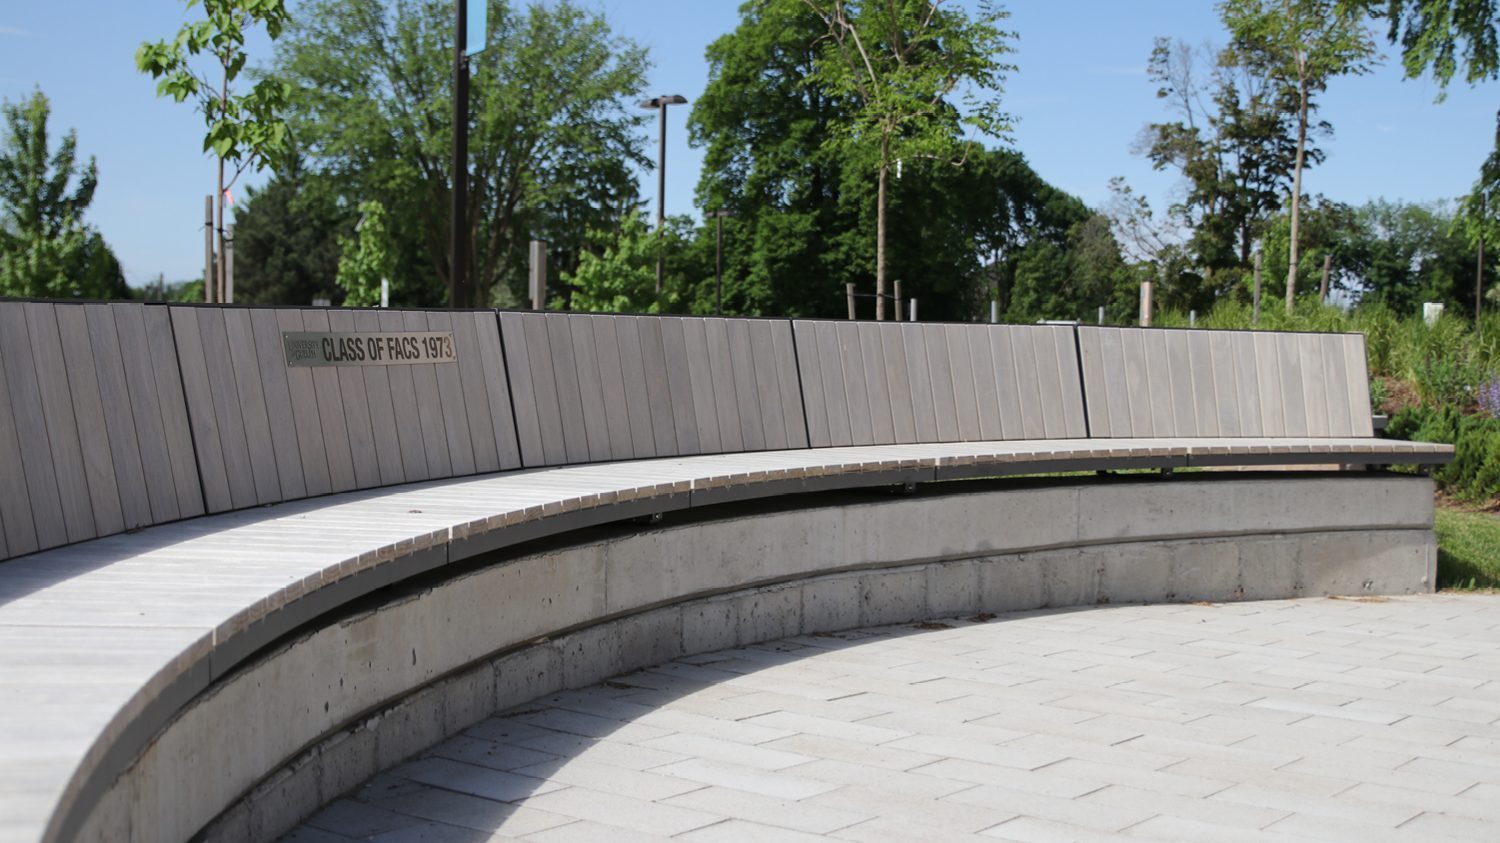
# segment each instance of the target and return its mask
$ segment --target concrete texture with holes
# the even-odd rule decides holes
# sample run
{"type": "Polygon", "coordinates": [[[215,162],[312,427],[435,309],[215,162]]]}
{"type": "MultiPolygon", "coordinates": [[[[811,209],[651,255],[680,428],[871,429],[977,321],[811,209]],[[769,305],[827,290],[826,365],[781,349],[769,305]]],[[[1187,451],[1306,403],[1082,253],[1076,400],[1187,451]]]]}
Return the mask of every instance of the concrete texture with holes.
{"type": "Polygon", "coordinates": [[[982,616],[787,640],[686,658],[502,713],[365,783],[284,839],[291,841],[376,840],[729,840],[1140,839],[1494,840],[1500,818],[1500,597],[1443,594],[1402,597],[1106,607],[982,616]]]}

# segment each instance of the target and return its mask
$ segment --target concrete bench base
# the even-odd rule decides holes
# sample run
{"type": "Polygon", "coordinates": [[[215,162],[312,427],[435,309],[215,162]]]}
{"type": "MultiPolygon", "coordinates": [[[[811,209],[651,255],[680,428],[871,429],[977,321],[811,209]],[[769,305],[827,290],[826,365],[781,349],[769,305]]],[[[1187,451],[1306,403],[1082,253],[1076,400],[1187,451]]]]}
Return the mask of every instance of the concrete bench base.
{"type": "Polygon", "coordinates": [[[1397,594],[1431,591],[1436,567],[1429,479],[1387,475],[1238,475],[1157,481],[945,484],[913,495],[841,494],[822,500],[731,506],[646,529],[599,528],[572,534],[570,543],[483,559],[447,579],[399,584],[364,605],[279,642],[215,684],[170,723],[84,819],[82,840],[187,839],[203,829],[211,840],[270,840],[358,782],[494,712],[555,691],[690,654],[800,634],[985,612],[1135,602],[1256,599],[1329,594],[1397,594]]]}

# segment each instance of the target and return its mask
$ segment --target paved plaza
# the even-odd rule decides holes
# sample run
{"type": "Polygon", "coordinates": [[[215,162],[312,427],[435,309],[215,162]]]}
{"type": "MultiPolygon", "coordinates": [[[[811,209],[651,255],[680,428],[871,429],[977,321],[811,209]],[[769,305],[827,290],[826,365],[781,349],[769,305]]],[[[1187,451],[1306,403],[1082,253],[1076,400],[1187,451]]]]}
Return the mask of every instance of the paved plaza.
{"type": "Polygon", "coordinates": [[[494,716],[327,807],[287,841],[645,840],[892,840],[1301,839],[1358,841],[1500,840],[1500,596],[1443,594],[1421,597],[1287,600],[1230,604],[1122,606],[1016,613],[807,637],[686,658],[494,716]]]}

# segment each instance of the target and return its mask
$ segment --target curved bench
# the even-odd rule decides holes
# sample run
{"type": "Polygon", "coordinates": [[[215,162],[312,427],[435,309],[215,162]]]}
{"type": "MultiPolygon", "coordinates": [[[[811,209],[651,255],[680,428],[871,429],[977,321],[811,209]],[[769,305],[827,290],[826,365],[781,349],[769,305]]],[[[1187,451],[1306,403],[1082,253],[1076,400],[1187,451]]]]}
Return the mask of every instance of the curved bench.
{"type": "MultiPolygon", "coordinates": [[[[1445,447],[1329,435],[1330,428],[1254,430],[1255,436],[1177,434],[1166,438],[1084,436],[1098,411],[1085,402],[1090,373],[1083,329],[817,323],[524,314],[337,312],[28,303],[0,307],[0,475],[9,485],[0,510],[9,561],[0,565],[0,734],[0,838],[69,840],[87,828],[107,838],[130,826],[130,772],[175,718],[273,642],[381,588],[527,542],[601,523],[790,493],[1053,471],[1297,463],[1430,463],[1452,458],[1445,447]],[[278,356],[282,332],[334,327],[351,331],[451,329],[458,360],[408,366],[295,369],[278,356]],[[182,442],[168,431],[189,431],[205,517],[162,524],[194,514],[178,458],[182,442]],[[954,372],[994,384],[965,394],[954,372]],[[70,329],[112,323],[119,353],[106,333],[70,329]],[[164,359],[125,351],[152,347],[174,351],[164,359]],[[468,479],[413,480],[497,471],[468,479]],[[24,556],[28,548],[82,542],[24,556]]],[[[232,782],[193,809],[151,802],[161,839],[185,839],[288,758],[250,758],[232,782]]],[[[1394,523],[1430,537],[1430,486],[1405,481],[1394,523]]],[[[1393,587],[1419,588],[1432,560],[1421,558],[1393,587]]],[[[1256,530],[1317,532],[1318,524],[1283,520],[1256,530]]],[[[333,720],[342,723],[368,707],[362,702],[333,720]]],[[[1200,333],[1186,334],[1189,364],[1200,333]]]]}

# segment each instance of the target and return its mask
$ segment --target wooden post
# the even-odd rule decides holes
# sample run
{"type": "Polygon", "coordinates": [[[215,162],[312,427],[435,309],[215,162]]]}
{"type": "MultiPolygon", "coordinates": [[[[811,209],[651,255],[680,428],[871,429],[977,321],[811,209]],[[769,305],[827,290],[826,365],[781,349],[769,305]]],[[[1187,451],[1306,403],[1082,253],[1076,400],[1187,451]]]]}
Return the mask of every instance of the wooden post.
{"type": "Polygon", "coordinates": [[[894,321],[901,321],[902,316],[901,312],[902,292],[902,283],[899,278],[894,281],[894,299],[895,305],[893,309],[893,313],[894,321]]]}
{"type": "Polygon", "coordinates": [[[856,318],[855,293],[855,285],[852,283],[846,283],[846,292],[847,302],[848,320],[853,322],[856,318]]]}
{"type": "Polygon", "coordinates": [[[210,303],[215,302],[216,276],[214,270],[213,224],[213,196],[208,194],[205,198],[204,236],[204,254],[205,264],[203,280],[204,292],[204,301],[210,303]]]}
{"type": "Polygon", "coordinates": [[[1140,327],[1151,327],[1152,297],[1152,282],[1147,281],[1142,283],[1140,291],[1139,316],[1138,320],[1140,327]]]}
{"type": "Polygon", "coordinates": [[[1262,261],[1262,252],[1256,251],[1254,258],[1254,280],[1252,314],[1252,325],[1258,325],[1261,306],[1261,283],[1262,261]]]}
{"type": "Polygon", "coordinates": [[[1331,252],[1325,254],[1322,271],[1319,301],[1326,304],[1329,290],[1329,279],[1331,267],[1331,252]]]}
{"type": "Polygon", "coordinates": [[[546,305],[547,279],[547,241],[534,239],[530,243],[529,255],[530,259],[529,288],[532,310],[544,310],[546,305]]]}

